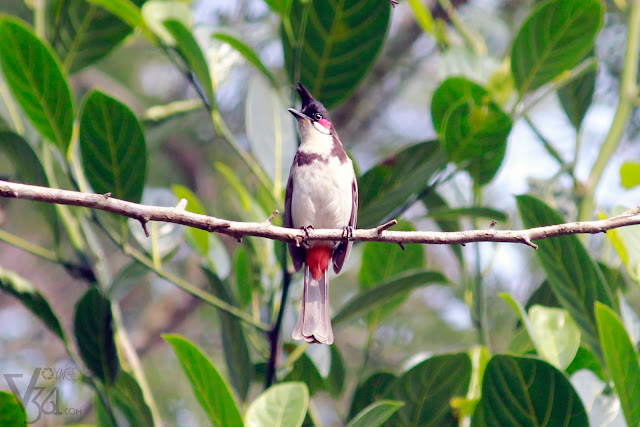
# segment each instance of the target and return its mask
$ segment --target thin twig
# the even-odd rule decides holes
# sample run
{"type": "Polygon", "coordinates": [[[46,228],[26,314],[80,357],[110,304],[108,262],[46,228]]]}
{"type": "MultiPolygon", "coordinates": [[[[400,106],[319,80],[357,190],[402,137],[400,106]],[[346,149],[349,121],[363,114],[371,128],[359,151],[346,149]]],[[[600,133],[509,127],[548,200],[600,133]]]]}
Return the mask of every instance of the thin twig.
{"type": "MultiPolygon", "coordinates": [[[[143,205],[124,201],[113,197],[106,199],[101,194],[91,194],[9,182],[0,180],[0,197],[14,198],[66,205],[79,206],[101,210],[136,219],[174,223],[240,238],[244,236],[253,236],[294,243],[304,240],[315,241],[321,240],[336,241],[345,241],[344,229],[309,229],[305,232],[299,229],[284,228],[265,222],[238,222],[197,214],[171,207],[162,207],[143,205]]],[[[472,242],[502,242],[523,243],[533,247],[532,241],[571,234],[597,234],[611,229],[640,224],[640,209],[632,209],[626,213],[603,220],[565,223],[522,230],[501,230],[491,229],[451,232],[415,231],[396,231],[386,230],[380,234],[377,228],[354,230],[348,240],[361,241],[391,242],[398,244],[416,243],[421,244],[460,244],[472,242]]]]}

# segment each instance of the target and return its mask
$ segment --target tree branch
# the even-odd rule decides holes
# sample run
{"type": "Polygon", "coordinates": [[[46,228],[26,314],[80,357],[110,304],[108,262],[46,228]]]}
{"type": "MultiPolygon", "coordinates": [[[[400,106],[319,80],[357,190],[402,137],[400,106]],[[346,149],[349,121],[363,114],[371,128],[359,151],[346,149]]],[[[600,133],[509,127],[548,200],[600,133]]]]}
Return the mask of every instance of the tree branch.
{"type": "Polygon", "coordinates": [[[387,242],[399,244],[413,243],[426,244],[463,244],[473,242],[503,242],[522,243],[537,249],[533,241],[558,236],[574,234],[594,234],[621,227],[640,224],[640,206],[630,210],[621,215],[602,220],[566,223],[523,230],[497,230],[492,227],[482,230],[450,232],[412,231],[390,231],[380,227],[354,230],[347,235],[343,229],[310,229],[306,231],[275,226],[268,221],[260,223],[254,222],[237,222],[189,212],[180,207],[160,207],[137,204],[114,198],[109,195],[92,194],[14,183],[0,180],[0,197],[15,198],[57,204],[79,206],[101,210],[132,218],[141,222],[156,221],[174,223],[228,235],[238,239],[244,236],[262,237],[302,245],[305,241],[326,240],[341,241],[345,240],[387,242]]]}

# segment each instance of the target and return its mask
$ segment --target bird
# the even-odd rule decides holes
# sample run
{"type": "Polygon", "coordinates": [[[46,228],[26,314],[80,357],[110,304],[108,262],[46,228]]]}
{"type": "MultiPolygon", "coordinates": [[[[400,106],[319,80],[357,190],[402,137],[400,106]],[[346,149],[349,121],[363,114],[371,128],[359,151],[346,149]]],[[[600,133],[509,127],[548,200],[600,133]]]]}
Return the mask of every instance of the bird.
{"type": "Polygon", "coordinates": [[[306,241],[299,245],[289,243],[288,248],[296,271],[300,271],[304,264],[304,283],[301,313],[292,334],[294,340],[304,340],[309,343],[332,344],[334,340],[329,311],[329,266],[332,262],[335,274],[340,272],[349,256],[353,243],[350,239],[356,226],[358,205],[358,185],[353,165],[340,140],[326,109],[299,81],[296,89],[302,101],[301,110],[288,109],[297,122],[300,144],[291,167],[285,194],[285,227],[299,228],[308,233],[309,228],[324,229],[343,229],[346,240],[337,242],[329,241],[306,241]]]}

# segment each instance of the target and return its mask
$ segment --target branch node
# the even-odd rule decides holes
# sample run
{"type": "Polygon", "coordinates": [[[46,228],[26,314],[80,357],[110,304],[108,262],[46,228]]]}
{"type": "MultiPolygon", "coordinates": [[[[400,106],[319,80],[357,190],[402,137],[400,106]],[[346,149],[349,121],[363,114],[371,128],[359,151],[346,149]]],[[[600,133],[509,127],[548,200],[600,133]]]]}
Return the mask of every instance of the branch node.
{"type": "Polygon", "coordinates": [[[489,229],[493,229],[498,222],[499,221],[493,220],[492,221],[490,225],[489,224],[489,229]]]}
{"type": "Polygon", "coordinates": [[[395,219],[393,219],[389,221],[376,227],[377,234],[380,235],[382,232],[383,231],[388,229],[397,224],[397,220],[395,219]]]}
{"type": "Polygon", "coordinates": [[[184,199],[184,198],[180,200],[176,207],[176,209],[183,211],[186,211],[186,207],[188,203],[187,199],[184,199]]]}
{"type": "Polygon", "coordinates": [[[461,243],[459,244],[463,247],[466,247],[466,243],[461,243]]]}
{"type": "Polygon", "coordinates": [[[403,243],[402,242],[398,242],[398,244],[403,251],[405,251],[406,248],[405,247],[403,243]]]}
{"type": "Polygon", "coordinates": [[[237,236],[236,239],[238,243],[242,243],[242,236],[237,236]]]}
{"type": "Polygon", "coordinates": [[[108,193],[104,193],[103,196],[105,199],[109,199],[112,195],[112,193],[110,192],[106,192],[108,193]]]}
{"type": "Polygon", "coordinates": [[[149,220],[149,217],[143,216],[145,217],[141,217],[137,218],[141,225],[146,237],[149,237],[150,235],[149,233],[146,225],[149,220]]]}
{"type": "Polygon", "coordinates": [[[522,242],[527,245],[537,250],[538,249],[538,245],[532,242],[530,237],[529,236],[526,236],[522,237],[522,242]]]}
{"type": "Polygon", "coordinates": [[[279,213],[279,211],[277,209],[273,211],[271,215],[267,218],[266,223],[271,223],[271,222],[279,213]]]}

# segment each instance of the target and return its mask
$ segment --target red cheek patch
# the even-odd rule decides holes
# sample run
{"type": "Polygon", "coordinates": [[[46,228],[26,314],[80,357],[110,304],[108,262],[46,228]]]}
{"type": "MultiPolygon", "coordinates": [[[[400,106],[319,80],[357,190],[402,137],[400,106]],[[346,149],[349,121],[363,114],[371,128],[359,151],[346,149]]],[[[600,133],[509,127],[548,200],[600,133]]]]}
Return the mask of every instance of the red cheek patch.
{"type": "Polygon", "coordinates": [[[323,118],[323,119],[318,120],[318,124],[319,123],[324,127],[328,129],[331,129],[332,126],[330,121],[326,119],[323,118]]]}

